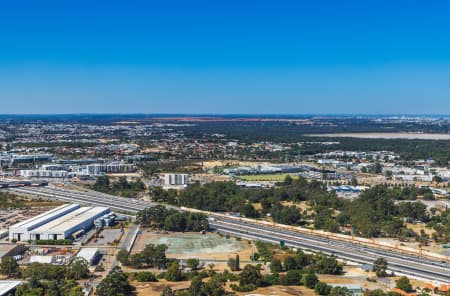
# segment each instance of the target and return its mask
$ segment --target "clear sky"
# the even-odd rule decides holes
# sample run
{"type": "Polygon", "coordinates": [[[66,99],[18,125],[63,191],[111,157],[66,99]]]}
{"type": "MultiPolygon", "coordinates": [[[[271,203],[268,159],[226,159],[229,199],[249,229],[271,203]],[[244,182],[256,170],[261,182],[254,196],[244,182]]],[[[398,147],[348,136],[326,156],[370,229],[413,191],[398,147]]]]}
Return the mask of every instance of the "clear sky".
{"type": "Polygon", "coordinates": [[[111,1],[24,1],[1,1],[0,8],[0,114],[11,113],[264,113],[302,114],[307,113],[450,114],[450,1],[383,1],[257,0],[111,1]]]}

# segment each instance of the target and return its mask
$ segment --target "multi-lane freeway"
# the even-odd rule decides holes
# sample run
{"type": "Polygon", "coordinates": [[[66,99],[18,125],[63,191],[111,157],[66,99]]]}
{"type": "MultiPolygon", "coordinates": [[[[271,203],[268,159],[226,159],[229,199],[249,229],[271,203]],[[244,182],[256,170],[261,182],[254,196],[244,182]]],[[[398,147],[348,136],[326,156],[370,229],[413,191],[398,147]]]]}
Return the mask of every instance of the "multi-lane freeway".
{"type": "Polygon", "coordinates": [[[261,225],[257,223],[250,223],[246,221],[236,221],[233,219],[227,219],[214,217],[214,221],[210,221],[210,225],[222,232],[248,239],[265,241],[275,243],[279,243],[281,239],[288,246],[303,248],[335,255],[339,258],[354,262],[371,264],[376,259],[382,257],[386,259],[389,263],[389,269],[392,271],[430,280],[435,280],[443,282],[450,282],[450,265],[445,262],[428,258],[399,253],[395,250],[383,250],[372,247],[316,236],[306,234],[282,229],[275,226],[261,225]]]}
{"type": "MultiPolygon", "coordinates": [[[[429,280],[445,283],[450,283],[450,263],[437,258],[424,257],[419,254],[410,254],[393,249],[380,248],[376,246],[364,245],[350,241],[346,241],[331,237],[318,236],[311,233],[306,233],[280,227],[275,224],[263,224],[255,220],[244,219],[213,213],[209,213],[211,227],[221,232],[248,239],[277,243],[284,241],[286,245],[335,255],[342,259],[358,263],[366,263],[371,264],[375,259],[382,257],[387,260],[391,271],[429,280]]],[[[155,204],[150,202],[119,197],[91,191],[82,191],[70,190],[58,187],[49,186],[47,187],[28,187],[8,189],[19,193],[56,199],[70,202],[106,206],[116,210],[133,213],[155,204]]]]}

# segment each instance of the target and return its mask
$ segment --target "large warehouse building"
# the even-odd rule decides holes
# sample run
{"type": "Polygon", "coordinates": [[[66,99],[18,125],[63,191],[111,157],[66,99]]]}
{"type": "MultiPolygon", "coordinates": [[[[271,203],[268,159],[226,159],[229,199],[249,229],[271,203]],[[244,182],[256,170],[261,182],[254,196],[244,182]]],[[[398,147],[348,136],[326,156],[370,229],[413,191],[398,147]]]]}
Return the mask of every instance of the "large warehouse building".
{"type": "Polygon", "coordinates": [[[95,219],[109,213],[109,208],[103,207],[81,207],[77,204],[67,204],[27,220],[14,225],[9,228],[9,237],[10,241],[14,239],[18,241],[39,240],[53,240],[69,238],[74,233],[86,231],[92,227],[95,219]]]}
{"type": "Polygon", "coordinates": [[[63,216],[70,212],[74,211],[81,206],[77,204],[66,204],[61,206],[39,215],[14,225],[9,228],[9,239],[10,241],[14,239],[18,241],[26,241],[30,239],[30,231],[31,231],[53,220],[63,216]]]}

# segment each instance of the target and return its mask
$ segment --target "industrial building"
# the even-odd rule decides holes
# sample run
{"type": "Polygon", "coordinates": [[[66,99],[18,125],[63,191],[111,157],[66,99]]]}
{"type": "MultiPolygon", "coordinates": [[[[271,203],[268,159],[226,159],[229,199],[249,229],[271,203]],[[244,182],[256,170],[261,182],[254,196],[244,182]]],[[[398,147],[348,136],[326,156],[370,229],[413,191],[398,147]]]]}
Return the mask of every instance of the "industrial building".
{"type": "Polygon", "coordinates": [[[23,283],[22,281],[6,280],[0,280],[0,295],[14,295],[14,293],[17,287],[23,283]]]}
{"type": "Polygon", "coordinates": [[[95,265],[98,260],[100,256],[100,252],[98,248],[82,248],[78,253],[76,256],[77,258],[81,258],[86,260],[90,266],[95,265]]]}
{"type": "Polygon", "coordinates": [[[0,243],[0,260],[4,257],[12,257],[23,254],[26,251],[27,247],[22,244],[16,244],[4,243],[0,243]]]}
{"type": "Polygon", "coordinates": [[[10,240],[24,241],[33,240],[54,240],[70,238],[74,238],[78,235],[88,230],[93,226],[95,219],[109,213],[109,208],[105,207],[81,207],[77,204],[67,204],[27,220],[14,225],[9,228],[9,236],[10,240]]]}
{"type": "Polygon", "coordinates": [[[75,238],[93,226],[95,219],[108,213],[109,213],[109,208],[103,207],[82,207],[78,209],[35,229],[30,232],[30,240],[54,240],[70,238],[75,238]]]}
{"type": "Polygon", "coordinates": [[[115,222],[116,218],[116,214],[114,213],[109,213],[107,214],[102,216],[98,218],[94,221],[94,224],[96,228],[102,228],[106,226],[108,227],[113,225],[115,222]]]}
{"type": "Polygon", "coordinates": [[[53,220],[63,216],[70,212],[74,211],[81,206],[77,204],[66,204],[61,206],[39,215],[11,226],[9,229],[9,240],[26,241],[30,239],[30,231],[31,231],[53,220]]]}

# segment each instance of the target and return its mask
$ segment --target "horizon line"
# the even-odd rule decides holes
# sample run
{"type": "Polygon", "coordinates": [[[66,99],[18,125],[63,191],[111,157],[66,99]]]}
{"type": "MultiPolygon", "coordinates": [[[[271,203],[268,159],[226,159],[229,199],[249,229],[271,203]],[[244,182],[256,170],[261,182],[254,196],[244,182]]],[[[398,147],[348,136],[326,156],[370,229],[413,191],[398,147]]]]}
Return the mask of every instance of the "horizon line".
{"type": "Polygon", "coordinates": [[[295,117],[318,116],[348,116],[355,117],[359,116],[374,117],[378,116],[385,117],[401,116],[410,117],[450,117],[450,114],[415,113],[106,113],[96,112],[86,113],[83,112],[79,113],[0,113],[0,117],[11,116],[87,116],[113,116],[111,115],[120,116],[173,116],[177,117],[182,116],[197,116],[201,117],[208,116],[237,116],[260,117],[269,116],[274,117],[278,116],[283,117],[288,117],[290,116],[295,117]]]}

